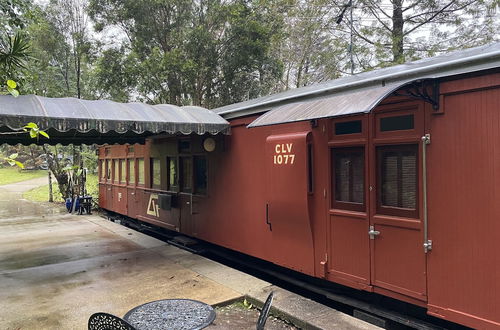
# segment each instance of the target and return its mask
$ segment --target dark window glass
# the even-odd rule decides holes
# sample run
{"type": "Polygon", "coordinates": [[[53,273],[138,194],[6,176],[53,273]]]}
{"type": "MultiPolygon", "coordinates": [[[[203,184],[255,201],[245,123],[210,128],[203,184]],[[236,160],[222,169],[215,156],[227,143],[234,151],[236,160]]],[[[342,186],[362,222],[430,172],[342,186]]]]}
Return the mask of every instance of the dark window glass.
{"type": "Polygon", "coordinates": [[[349,203],[357,204],[361,207],[364,203],[364,148],[341,148],[339,149],[334,149],[332,153],[332,164],[334,164],[334,202],[349,203]]]}
{"type": "Polygon", "coordinates": [[[380,129],[382,132],[387,131],[408,130],[414,128],[414,115],[404,115],[402,116],[398,116],[386,117],[380,118],[380,129]]]}
{"type": "Polygon", "coordinates": [[[353,134],[362,132],[362,124],[361,120],[357,120],[355,121],[341,122],[335,123],[335,134],[338,135],[353,134]]]}
{"type": "Polygon", "coordinates": [[[178,148],[180,153],[189,153],[191,150],[191,145],[190,140],[179,140],[178,143],[178,148]]]}
{"type": "Polygon", "coordinates": [[[129,154],[132,153],[134,153],[134,146],[128,146],[127,151],[129,154]]]}
{"type": "Polygon", "coordinates": [[[308,144],[308,192],[311,193],[313,192],[313,151],[312,144],[308,144]]]}
{"type": "Polygon", "coordinates": [[[417,184],[418,168],[417,158],[418,146],[415,145],[400,147],[379,147],[378,150],[380,171],[380,205],[383,207],[391,207],[416,210],[417,206],[417,198],[418,188],[417,184]]]}
{"type": "Polygon", "coordinates": [[[167,157],[167,161],[168,179],[168,190],[175,190],[178,185],[178,178],[177,161],[176,157],[167,157]]]}
{"type": "Polygon", "coordinates": [[[151,165],[151,183],[152,187],[156,188],[160,188],[161,184],[161,173],[160,160],[156,158],[151,158],[150,167],[151,165]]]}
{"type": "Polygon", "coordinates": [[[204,156],[194,156],[194,171],[195,189],[195,193],[201,194],[205,194],[207,190],[207,164],[206,157],[204,156]]]}
{"type": "Polygon", "coordinates": [[[181,172],[181,185],[180,190],[183,192],[192,192],[193,184],[193,165],[192,158],[190,157],[180,157],[179,160],[180,164],[179,164],[181,172]]]}
{"type": "Polygon", "coordinates": [[[111,180],[111,176],[112,170],[110,165],[110,161],[108,160],[106,160],[106,178],[108,181],[111,180]]]}

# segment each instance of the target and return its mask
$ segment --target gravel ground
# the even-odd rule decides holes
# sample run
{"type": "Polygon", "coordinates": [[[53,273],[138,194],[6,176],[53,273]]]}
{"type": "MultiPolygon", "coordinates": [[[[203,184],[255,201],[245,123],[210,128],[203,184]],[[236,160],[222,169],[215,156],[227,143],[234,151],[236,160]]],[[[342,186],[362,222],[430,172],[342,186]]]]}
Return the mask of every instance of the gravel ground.
{"type": "MultiPolygon", "coordinates": [[[[234,303],[234,304],[222,307],[217,307],[216,312],[217,316],[214,322],[206,329],[215,330],[232,330],[255,329],[257,320],[260,312],[255,308],[247,308],[241,303],[234,303]]],[[[276,318],[270,315],[265,326],[266,330],[300,329],[284,321],[276,318]]]]}

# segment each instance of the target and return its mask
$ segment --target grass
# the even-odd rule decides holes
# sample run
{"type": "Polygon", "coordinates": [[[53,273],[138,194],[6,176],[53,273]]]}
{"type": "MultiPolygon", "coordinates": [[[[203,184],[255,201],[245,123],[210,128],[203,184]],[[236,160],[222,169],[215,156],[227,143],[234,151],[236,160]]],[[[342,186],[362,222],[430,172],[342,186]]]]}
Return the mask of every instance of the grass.
{"type": "MultiPolygon", "coordinates": [[[[31,201],[40,202],[48,202],[49,198],[49,186],[48,184],[30,190],[24,193],[23,194],[23,198],[31,201]]],[[[63,200],[60,194],[58,187],[58,186],[55,182],[52,184],[53,192],[53,198],[55,202],[63,202],[63,200]]]]}
{"type": "MultiPolygon", "coordinates": [[[[49,194],[49,186],[48,184],[28,191],[23,194],[23,198],[31,201],[42,202],[47,202],[49,194]]],[[[92,196],[95,201],[99,200],[98,199],[98,176],[90,173],[87,177],[87,193],[92,196]]],[[[52,186],[53,188],[53,197],[55,202],[63,202],[58,187],[57,183],[53,182],[52,186]]]]}
{"type": "Polygon", "coordinates": [[[24,181],[36,178],[47,176],[47,170],[21,170],[17,167],[5,167],[0,169],[0,185],[8,184],[18,182],[24,181]]]}

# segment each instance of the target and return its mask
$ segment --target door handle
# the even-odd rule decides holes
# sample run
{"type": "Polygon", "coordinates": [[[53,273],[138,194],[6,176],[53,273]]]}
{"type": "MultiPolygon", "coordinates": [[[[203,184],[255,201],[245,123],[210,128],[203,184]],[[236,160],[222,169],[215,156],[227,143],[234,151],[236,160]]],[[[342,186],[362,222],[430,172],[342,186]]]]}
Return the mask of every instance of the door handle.
{"type": "Polygon", "coordinates": [[[374,227],[375,226],[370,226],[369,229],[368,233],[370,237],[371,240],[375,239],[375,235],[376,236],[380,235],[380,231],[375,230],[374,227]]]}

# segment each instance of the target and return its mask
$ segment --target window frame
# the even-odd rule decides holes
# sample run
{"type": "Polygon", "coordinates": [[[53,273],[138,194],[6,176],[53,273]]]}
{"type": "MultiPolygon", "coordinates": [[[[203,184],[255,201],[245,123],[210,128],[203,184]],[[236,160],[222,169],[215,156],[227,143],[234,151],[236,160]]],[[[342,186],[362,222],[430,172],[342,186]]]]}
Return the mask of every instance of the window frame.
{"type": "Polygon", "coordinates": [[[100,159],[99,162],[99,183],[104,183],[106,180],[106,172],[105,163],[106,165],[105,159],[100,159]]]}
{"type": "Polygon", "coordinates": [[[191,154],[169,155],[166,156],[167,170],[167,181],[168,179],[167,191],[178,192],[184,194],[191,194],[201,196],[205,196],[208,194],[209,184],[209,162],[208,158],[206,154],[198,154],[191,154]],[[200,190],[197,186],[196,167],[196,163],[195,158],[200,157],[205,158],[206,171],[205,169],[206,185],[206,189],[200,190]],[[191,162],[191,171],[190,175],[191,181],[191,187],[187,189],[183,187],[183,182],[185,174],[182,165],[183,159],[189,159],[191,162]],[[170,186],[170,169],[168,165],[169,164],[168,160],[171,158],[175,159],[177,168],[177,186],[170,186]]]}
{"type": "Polygon", "coordinates": [[[178,192],[179,190],[179,157],[175,155],[168,155],[165,157],[166,163],[166,170],[167,176],[166,174],[167,180],[166,179],[167,184],[167,191],[174,192],[178,192]],[[170,179],[171,173],[170,164],[170,160],[174,160],[175,167],[177,174],[176,172],[175,184],[171,184],[170,179]]]}
{"type": "Polygon", "coordinates": [[[160,190],[161,188],[162,181],[161,160],[159,157],[150,157],[150,183],[149,181],[151,189],[153,189],[160,190]],[[158,171],[159,177],[157,182],[155,182],[155,178],[154,173],[156,167],[155,164],[156,161],[158,165],[158,171]]]}
{"type": "Polygon", "coordinates": [[[367,170],[366,161],[367,157],[365,145],[355,145],[349,146],[330,147],[330,160],[331,164],[330,168],[331,178],[331,204],[333,209],[347,210],[352,211],[362,212],[366,212],[366,208],[367,204],[366,201],[367,197],[366,193],[367,181],[367,170]],[[336,199],[336,162],[335,153],[339,151],[346,153],[359,153],[361,150],[363,157],[363,203],[354,202],[342,201],[336,199]]]}
{"type": "Polygon", "coordinates": [[[192,156],[193,161],[192,159],[193,179],[193,194],[198,195],[206,196],[208,192],[208,183],[209,179],[208,172],[209,174],[208,165],[208,159],[207,155],[201,154],[197,154],[192,156]],[[198,183],[197,176],[196,177],[197,169],[195,158],[203,158],[205,161],[205,178],[206,180],[205,185],[205,189],[203,190],[199,190],[197,183],[198,183]]]}
{"type": "Polygon", "coordinates": [[[112,183],[115,184],[119,184],[119,180],[120,176],[119,172],[120,170],[119,163],[119,159],[117,158],[113,159],[112,160],[112,183]]]}
{"type": "MultiPolygon", "coordinates": [[[[421,187],[420,182],[420,152],[419,143],[408,143],[406,144],[389,144],[376,146],[375,154],[376,158],[376,213],[382,215],[396,216],[401,217],[417,219],[419,218],[420,198],[420,191],[421,187]],[[415,209],[404,208],[402,207],[387,206],[382,204],[382,153],[388,150],[399,153],[412,150],[416,154],[415,163],[416,174],[415,181],[415,209]]],[[[402,191],[401,187],[402,183],[400,178],[401,174],[401,167],[398,167],[398,199],[401,198],[402,191]]]]}
{"type": "Polygon", "coordinates": [[[145,166],[146,163],[144,157],[140,157],[136,158],[136,171],[137,175],[136,178],[137,186],[139,186],[144,187],[146,179],[145,166]],[[142,183],[140,179],[141,178],[140,173],[140,166],[142,160],[142,183]]]}
{"type": "Polygon", "coordinates": [[[194,162],[193,155],[179,155],[178,160],[178,169],[179,173],[178,178],[179,192],[184,193],[190,194],[194,194],[194,162]],[[184,187],[184,179],[186,175],[184,172],[183,161],[185,159],[189,159],[191,163],[191,171],[190,175],[191,187],[187,188],[184,187]]]}
{"type": "Polygon", "coordinates": [[[122,158],[118,160],[119,168],[120,166],[119,173],[119,179],[118,183],[122,185],[126,185],[127,181],[127,162],[125,158],[122,158]]]}
{"type": "Polygon", "coordinates": [[[127,174],[126,181],[128,186],[136,186],[137,182],[136,168],[137,166],[136,159],[134,158],[127,158],[127,174]],[[133,164],[133,182],[130,181],[131,177],[130,164],[133,164]]]}
{"type": "Polygon", "coordinates": [[[335,143],[341,143],[356,144],[355,140],[356,141],[365,141],[368,137],[368,126],[369,122],[367,114],[362,115],[350,116],[338,118],[334,118],[330,120],[329,129],[328,127],[329,135],[329,141],[335,143]],[[342,134],[336,134],[336,125],[339,124],[354,121],[361,121],[361,132],[356,133],[342,134]]]}
{"type": "Polygon", "coordinates": [[[111,169],[112,160],[110,159],[106,159],[105,161],[106,165],[105,166],[106,170],[106,174],[105,181],[107,183],[111,183],[112,181],[112,167],[111,169]]]}
{"type": "Polygon", "coordinates": [[[375,140],[384,139],[415,138],[420,139],[424,131],[424,126],[423,107],[418,103],[412,102],[407,104],[398,106],[396,105],[387,106],[376,112],[374,116],[375,140]],[[385,118],[406,116],[407,115],[413,115],[413,122],[414,126],[413,129],[390,130],[386,131],[381,131],[381,120],[385,118]]]}

